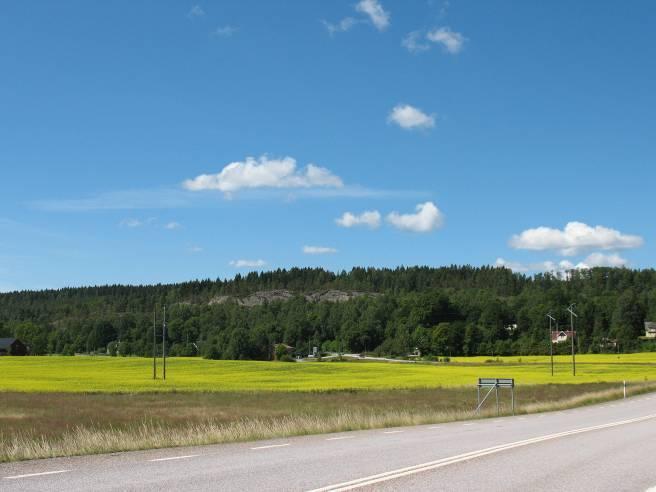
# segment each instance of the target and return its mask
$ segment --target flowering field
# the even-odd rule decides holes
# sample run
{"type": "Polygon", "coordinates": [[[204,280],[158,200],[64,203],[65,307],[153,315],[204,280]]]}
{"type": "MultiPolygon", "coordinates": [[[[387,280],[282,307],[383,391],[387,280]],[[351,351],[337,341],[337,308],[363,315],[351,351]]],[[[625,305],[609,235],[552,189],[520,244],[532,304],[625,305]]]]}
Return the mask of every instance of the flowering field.
{"type": "MultiPolygon", "coordinates": [[[[436,365],[365,362],[312,362],[298,363],[243,361],[217,361],[194,358],[172,358],[167,360],[167,380],[152,380],[152,359],[145,358],[77,357],[0,357],[0,391],[39,392],[122,392],[196,391],[211,392],[236,391],[325,391],[351,389],[381,389],[473,386],[478,377],[514,377],[518,385],[612,382],[628,381],[639,382],[656,381],[656,353],[619,355],[581,355],[577,357],[577,377],[572,377],[569,357],[556,357],[556,376],[550,376],[549,357],[510,357],[494,359],[484,357],[454,358],[452,363],[436,365]]],[[[161,364],[157,370],[161,377],[161,364]]]]}

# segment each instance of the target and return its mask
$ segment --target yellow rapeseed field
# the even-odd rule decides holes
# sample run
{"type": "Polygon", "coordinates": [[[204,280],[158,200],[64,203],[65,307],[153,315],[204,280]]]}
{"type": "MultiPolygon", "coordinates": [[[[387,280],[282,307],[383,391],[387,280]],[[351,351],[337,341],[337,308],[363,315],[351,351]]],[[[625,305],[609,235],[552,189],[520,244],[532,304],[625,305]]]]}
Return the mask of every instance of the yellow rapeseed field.
{"type": "MultiPolygon", "coordinates": [[[[300,363],[241,361],[215,361],[196,358],[168,358],[167,381],[152,380],[152,358],[73,357],[54,356],[36,357],[0,357],[0,391],[39,392],[105,392],[202,391],[218,392],[227,391],[323,391],[353,389],[380,389],[473,386],[478,377],[514,377],[519,385],[607,382],[640,382],[656,380],[656,353],[618,355],[581,355],[577,357],[577,377],[571,375],[570,359],[564,356],[556,357],[556,375],[551,377],[548,356],[499,358],[499,362],[489,357],[454,358],[450,364],[433,365],[366,362],[308,362],[300,363]]],[[[158,368],[161,377],[161,364],[158,368]]]]}

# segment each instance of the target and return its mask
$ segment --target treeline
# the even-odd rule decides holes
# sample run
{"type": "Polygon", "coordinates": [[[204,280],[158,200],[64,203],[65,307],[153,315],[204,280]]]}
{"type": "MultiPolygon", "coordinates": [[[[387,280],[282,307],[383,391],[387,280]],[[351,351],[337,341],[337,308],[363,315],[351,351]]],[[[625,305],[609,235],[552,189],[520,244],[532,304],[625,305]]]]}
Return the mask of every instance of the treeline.
{"type": "Polygon", "coordinates": [[[455,266],[440,268],[417,267],[392,269],[356,268],[348,272],[335,273],[319,269],[295,269],[239,275],[229,280],[206,280],[167,285],[139,286],[118,285],[0,294],[0,336],[16,336],[29,345],[33,354],[109,353],[123,355],[152,355],[153,311],[158,309],[157,334],[161,323],[161,306],[167,305],[169,354],[231,359],[271,359],[277,342],[293,346],[298,354],[307,354],[308,347],[319,346],[325,351],[370,352],[382,355],[404,356],[418,348],[425,355],[499,355],[547,353],[550,348],[547,315],[550,311],[564,328],[570,325],[566,307],[574,302],[579,316],[576,321],[578,351],[588,352],[651,350],[654,346],[639,338],[644,332],[644,320],[656,320],[656,271],[600,268],[570,272],[565,279],[547,273],[529,277],[504,268],[455,266]],[[252,293],[280,289],[292,291],[296,297],[252,307],[240,306],[237,300],[252,293]],[[332,289],[373,294],[338,303],[308,301],[303,295],[332,289]],[[210,302],[222,296],[232,296],[220,303],[210,302]]]}

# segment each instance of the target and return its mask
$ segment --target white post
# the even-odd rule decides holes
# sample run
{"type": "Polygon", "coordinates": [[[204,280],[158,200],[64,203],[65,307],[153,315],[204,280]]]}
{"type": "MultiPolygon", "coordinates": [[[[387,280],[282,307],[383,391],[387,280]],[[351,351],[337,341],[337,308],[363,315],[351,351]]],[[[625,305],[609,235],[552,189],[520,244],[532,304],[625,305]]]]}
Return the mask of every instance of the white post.
{"type": "Polygon", "coordinates": [[[624,399],[626,399],[626,380],[624,380],[623,383],[623,391],[624,399]]]}

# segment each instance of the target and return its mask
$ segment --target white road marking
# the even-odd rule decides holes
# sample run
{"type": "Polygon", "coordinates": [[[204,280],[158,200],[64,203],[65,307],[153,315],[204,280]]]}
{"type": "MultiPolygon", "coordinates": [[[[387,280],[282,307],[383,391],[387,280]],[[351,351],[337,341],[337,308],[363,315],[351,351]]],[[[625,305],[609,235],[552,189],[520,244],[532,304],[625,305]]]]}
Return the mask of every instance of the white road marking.
{"type": "Polygon", "coordinates": [[[186,459],[196,457],[200,455],[182,455],[184,456],[179,456],[169,457],[154,459],[148,460],[151,462],[157,462],[175,460],[186,459]]]}
{"type": "Polygon", "coordinates": [[[430,430],[440,429],[442,427],[438,426],[432,426],[434,427],[429,427],[429,431],[430,430]]]}
{"type": "Polygon", "coordinates": [[[327,438],[326,441],[342,440],[347,439],[351,439],[355,437],[356,436],[339,436],[341,437],[337,437],[327,438]]]}
{"type": "Polygon", "coordinates": [[[457,463],[515,448],[521,447],[572,435],[610,428],[644,421],[656,418],[656,413],[646,416],[615,422],[561,432],[509,443],[457,455],[413,466],[390,471],[328,486],[310,491],[311,492],[332,492],[347,491],[419,473],[436,469],[457,463]]]}
{"type": "Polygon", "coordinates": [[[7,476],[3,478],[5,479],[18,479],[31,477],[49,475],[67,473],[65,472],[69,472],[72,470],[58,470],[56,471],[52,471],[35,473],[18,475],[12,476],[7,476]]]}
{"type": "Polygon", "coordinates": [[[394,430],[390,431],[385,431],[382,433],[387,434],[391,434],[402,433],[405,431],[401,430],[394,430]]]}
{"type": "Polygon", "coordinates": [[[465,423],[461,425],[465,426],[471,426],[475,424],[472,423],[465,423]]]}
{"type": "Polygon", "coordinates": [[[262,446],[249,448],[252,450],[258,450],[275,448],[282,447],[290,446],[290,443],[287,443],[283,444],[268,445],[262,446]]]}

